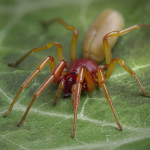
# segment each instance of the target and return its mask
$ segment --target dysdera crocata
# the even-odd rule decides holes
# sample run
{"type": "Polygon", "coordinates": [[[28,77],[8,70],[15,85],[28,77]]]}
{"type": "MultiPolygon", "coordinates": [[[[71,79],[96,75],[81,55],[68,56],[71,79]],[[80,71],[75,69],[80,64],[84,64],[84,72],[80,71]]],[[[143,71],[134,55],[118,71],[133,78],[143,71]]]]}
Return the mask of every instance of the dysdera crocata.
{"type": "MultiPolygon", "coordinates": [[[[59,87],[54,100],[54,104],[56,104],[59,97],[63,88],[64,90],[63,96],[66,97],[71,95],[74,111],[73,135],[74,138],[75,136],[77,117],[77,113],[80,97],[81,91],[85,91],[94,92],[94,82],[98,86],[102,88],[106,98],[111,108],[117,124],[120,130],[122,130],[122,126],[120,124],[118,119],[109,94],[105,82],[105,80],[109,78],[112,74],[115,68],[115,63],[117,62],[130,74],[135,78],[142,91],[144,95],[150,97],[150,94],[146,93],[134,71],[129,68],[122,59],[118,58],[113,58],[112,60],[111,47],[109,46],[108,39],[110,37],[115,37],[120,36],[131,31],[139,28],[140,27],[150,27],[150,26],[146,25],[135,25],[120,31],[112,31],[108,33],[101,39],[95,39],[103,41],[104,51],[105,55],[106,65],[98,65],[94,60],[87,58],[76,59],[75,50],[78,34],[77,30],[73,26],[69,25],[60,18],[56,18],[48,22],[43,22],[43,25],[46,26],[50,25],[52,23],[57,22],[64,26],[67,29],[73,31],[73,35],[70,46],[70,57],[71,61],[68,65],[63,55],[62,47],[59,43],[55,42],[51,42],[44,46],[34,48],[28,52],[28,53],[15,63],[10,63],[9,66],[15,66],[19,64],[27,57],[32,53],[48,49],[54,46],[57,46],[57,56],[59,63],[57,66],[54,59],[52,56],[49,56],[45,59],[38,65],[36,70],[32,73],[22,85],[12,103],[9,108],[9,110],[5,113],[4,117],[6,117],[12,109],[22,90],[26,88],[26,87],[45,66],[48,62],[52,73],[35,93],[21,120],[18,124],[19,127],[25,119],[27,114],[36,98],[44,91],[51,82],[59,83],[59,87]]],[[[107,19],[107,23],[113,24],[109,18],[110,13],[111,14],[115,12],[111,10],[105,14],[104,11],[101,18],[104,23],[107,19]]],[[[92,28],[97,29],[97,34],[100,29],[98,29],[93,24],[92,28]]],[[[119,17],[118,22],[120,24],[122,24],[122,21],[119,17]]],[[[103,52],[103,49],[98,50],[103,52]]],[[[98,26],[102,23],[100,22],[97,26],[98,26]]],[[[84,43],[89,40],[86,39],[84,43]]],[[[110,30],[106,28],[105,30],[110,30]]],[[[90,44],[87,42],[88,46],[90,44]]],[[[121,27],[117,27],[118,29],[121,27]]],[[[115,41],[114,43],[111,45],[114,45],[115,41]]],[[[103,57],[102,59],[99,61],[102,61],[103,57]]],[[[116,27],[116,25],[113,26],[116,27]]]]}

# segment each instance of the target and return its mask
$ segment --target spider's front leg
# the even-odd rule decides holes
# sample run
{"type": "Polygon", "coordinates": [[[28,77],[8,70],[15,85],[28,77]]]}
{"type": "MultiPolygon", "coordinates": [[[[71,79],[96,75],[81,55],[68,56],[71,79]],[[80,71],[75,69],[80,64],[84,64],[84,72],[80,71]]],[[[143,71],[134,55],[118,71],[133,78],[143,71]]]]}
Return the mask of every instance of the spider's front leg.
{"type": "MultiPolygon", "coordinates": [[[[63,71],[66,67],[67,65],[66,60],[62,60],[55,68],[53,68],[52,74],[48,77],[42,85],[36,92],[27,109],[18,125],[19,126],[20,126],[24,119],[25,119],[28,112],[36,98],[42,93],[51,82],[53,82],[57,83],[60,78],[60,75],[61,77],[63,71]]],[[[6,117],[12,109],[17,99],[22,91],[35,77],[45,66],[49,61],[50,65],[51,66],[55,67],[54,63],[55,65],[54,58],[51,56],[48,57],[39,64],[37,68],[28,78],[23,84],[18,92],[11,105],[10,106],[9,110],[5,113],[4,117],[6,117]]]]}
{"type": "Polygon", "coordinates": [[[54,105],[56,105],[59,97],[61,93],[63,88],[64,88],[65,84],[65,79],[62,79],[60,82],[57,93],[56,94],[54,101],[54,105]]]}
{"type": "Polygon", "coordinates": [[[4,117],[5,117],[9,114],[13,107],[16,101],[21,93],[23,89],[25,89],[30,82],[34,79],[45,66],[49,61],[50,68],[52,73],[53,70],[56,66],[54,58],[51,56],[49,56],[45,59],[38,65],[36,70],[34,71],[33,72],[26,80],[22,85],[19,90],[17,94],[9,108],[9,110],[5,113],[4,117]]]}
{"type": "Polygon", "coordinates": [[[89,92],[93,92],[94,90],[94,82],[90,73],[86,67],[81,67],[79,71],[79,73],[76,80],[76,85],[75,83],[72,87],[72,97],[71,95],[73,105],[74,107],[74,116],[73,131],[73,139],[75,136],[76,125],[77,117],[77,112],[79,103],[81,90],[82,88],[82,84],[85,78],[87,84],[88,90],[89,92]]]}
{"type": "Polygon", "coordinates": [[[150,94],[145,92],[145,91],[142,85],[135,72],[127,66],[123,60],[119,58],[116,58],[112,59],[112,60],[109,66],[108,67],[108,68],[105,74],[105,78],[108,79],[112,74],[115,68],[115,63],[117,62],[129,73],[135,78],[140,88],[144,95],[150,97],[150,94]]]}
{"type": "Polygon", "coordinates": [[[107,87],[105,83],[105,76],[103,72],[103,70],[100,66],[97,71],[97,73],[95,79],[95,80],[98,85],[98,86],[102,88],[108,103],[109,103],[110,106],[114,116],[117,124],[121,131],[122,131],[122,126],[121,126],[116,114],[115,110],[113,106],[113,104],[111,98],[107,89],[107,87]]]}

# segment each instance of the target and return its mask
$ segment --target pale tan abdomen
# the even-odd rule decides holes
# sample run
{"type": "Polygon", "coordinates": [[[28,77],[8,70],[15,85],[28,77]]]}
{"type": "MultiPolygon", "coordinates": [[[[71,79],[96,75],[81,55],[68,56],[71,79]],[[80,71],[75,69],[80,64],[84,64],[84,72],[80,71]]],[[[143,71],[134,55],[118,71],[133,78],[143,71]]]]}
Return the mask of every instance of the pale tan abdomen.
{"type": "MultiPolygon", "coordinates": [[[[112,31],[119,31],[123,28],[124,22],[124,20],[121,14],[118,12],[114,10],[108,9],[100,14],[96,19],[87,32],[84,39],[83,46],[83,56],[84,58],[88,58],[93,60],[98,63],[102,62],[105,56],[104,52],[103,41],[103,37],[108,33],[112,31]]],[[[113,47],[116,42],[118,37],[111,37],[113,38],[109,38],[109,41],[108,39],[111,48],[113,47]]]]}

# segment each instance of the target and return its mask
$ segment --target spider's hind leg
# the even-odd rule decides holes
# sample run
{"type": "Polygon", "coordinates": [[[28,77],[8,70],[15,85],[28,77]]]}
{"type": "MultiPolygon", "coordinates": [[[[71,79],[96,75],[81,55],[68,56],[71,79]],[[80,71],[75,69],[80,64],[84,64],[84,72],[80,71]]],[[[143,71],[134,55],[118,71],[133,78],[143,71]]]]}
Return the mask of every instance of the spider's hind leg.
{"type": "Polygon", "coordinates": [[[56,42],[50,42],[45,45],[40,47],[34,48],[31,50],[21,58],[15,63],[10,63],[7,65],[12,66],[17,66],[18,65],[26,58],[32,53],[38,52],[44,50],[48,49],[54,46],[57,46],[57,58],[59,63],[63,58],[64,60],[63,52],[61,44],[60,44],[56,42]]]}
{"type": "Polygon", "coordinates": [[[112,59],[112,56],[111,49],[108,42],[108,38],[111,37],[120,36],[129,32],[137,29],[141,27],[143,27],[150,28],[150,25],[138,24],[133,26],[132,26],[128,28],[124,29],[120,31],[114,31],[110,32],[103,37],[103,43],[105,51],[105,55],[106,59],[105,57],[106,61],[106,64],[109,65],[112,59]]]}
{"type": "Polygon", "coordinates": [[[73,34],[72,39],[70,43],[70,51],[69,49],[70,57],[71,61],[75,59],[76,59],[76,44],[78,37],[78,33],[75,27],[66,23],[63,19],[59,18],[55,18],[49,21],[42,21],[42,25],[45,27],[48,27],[46,26],[53,24],[51,23],[57,22],[63,26],[68,30],[73,31],[73,34]]]}

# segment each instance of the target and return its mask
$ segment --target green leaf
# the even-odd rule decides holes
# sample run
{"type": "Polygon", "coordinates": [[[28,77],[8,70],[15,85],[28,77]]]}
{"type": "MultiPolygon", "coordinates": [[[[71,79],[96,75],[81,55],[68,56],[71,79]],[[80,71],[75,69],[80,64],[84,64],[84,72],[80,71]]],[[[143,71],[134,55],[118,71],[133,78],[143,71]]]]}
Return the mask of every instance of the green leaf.
{"type": "MultiPolygon", "coordinates": [[[[60,97],[57,106],[52,105],[58,86],[57,84],[52,84],[37,98],[28,114],[26,119],[19,128],[17,125],[30,102],[34,93],[40,86],[46,78],[50,75],[49,66],[45,67],[41,72],[21,94],[8,117],[3,118],[4,113],[7,111],[19,88],[26,79],[36,68],[41,61],[51,54],[57,61],[56,54],[56,47],[40,52],[31,55],[17,67],[11,67],[6,64],[11,62],[15,62],[33,48],[44,45],[49,42],[56,41],[62,44],[65,58],[69,63],[69,44],[73,33],[68,31],[56,23],[52,25],[46,30],[43,29],[40,23],[41,20],[50,20],[56,17],[62,17],[67,23],[76,27],[79,33],[76,51],[77,58],[82,58],[82,44],[86,30],[87,30],[99,13],[108,8],[116,9],[124,16],[125,22],[125,28],[137,24],[150,24],[150,0],[133,0],[127,1],[113,0],[103,0],[99,1],[93,0],[76,1],[70,0],[48,0],[26,0],[22,1],[16,0],[1,0],[0,3],[0,150],[26,149],[35,150],[42,149],[51,149],[67,150],[76,149],[93,149],[97,150],[102,149],[128,150],[149,149],[150,145],[150,99],[142,95],[142,93],[134,78],[125,71],[121,66],[117,65],[114,73],[106,82],[115,109],[120,122],[123,128],[122,132],[118,130],[115,120],[109,105],[103,93],[102,89],[98,88],[90,95],[82,92],[79,107],[76,134],[74,139],[71,138],[73,125],[73,110],[71,98],[64,98],[60,97]]],[[[146,91],[150,92],[150,29],[146,28],[141,28],[120,37],[112,52],[114,57],[122,58],[129,67],[135,71],[146,91]]]]}

